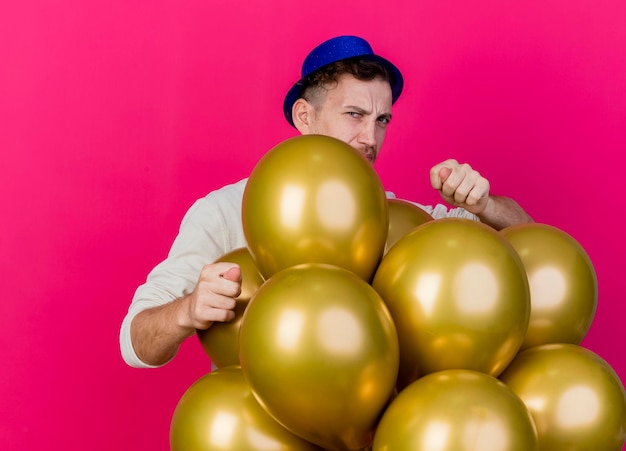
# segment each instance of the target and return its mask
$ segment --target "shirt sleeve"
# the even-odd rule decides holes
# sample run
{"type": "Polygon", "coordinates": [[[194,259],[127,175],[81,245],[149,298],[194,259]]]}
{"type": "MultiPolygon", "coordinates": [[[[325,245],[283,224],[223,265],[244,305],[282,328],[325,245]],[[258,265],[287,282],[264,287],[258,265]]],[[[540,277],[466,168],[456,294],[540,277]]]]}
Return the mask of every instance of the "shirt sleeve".
{"type": "Polygon", "coordinates": [[[240,184],[230,185],[228,189],[222,189],[196,201],[184,216],[179,230],[166,259],[155,267],[149,274],[145,283],[137,288],[128,311],[122,323],[120,331],[120,348],[124,361],[131,366],[141,368],[149,368],[153,367],[142,362],[135,353],[130,336],[130,325],[136,315],[146,309],[166,304],[191,293],[195,287],[202,267],[217,260],[226,253],[245,245],[241,222],[241,198],[244,186],[240,184]]]}
{"type": "Polygon", "coordinates": [[[425,206],[420,204],[414,203],[418,206],[423,209],[428,213],[435,219],[450,218],[459,218],[468,219],[476,221],[479,221],[479,217],[462,208],[449,208],[442,204],[438,204],[434,206],[425,206]]]}
{"type": "MultiPolygon", "coordinates": [[[[434,206],[425,205],[412,201],[406,200],[421,208],[428,213],[435,219],[450,218],[459,218],[468,219],[476,221],[480,221],[479,217],[462,208],[450,208],[442,204],[437,204],[434,206]]],[[[395,193],[387,191],[386,195],[388,199],[396,199],[395,193]]]]}

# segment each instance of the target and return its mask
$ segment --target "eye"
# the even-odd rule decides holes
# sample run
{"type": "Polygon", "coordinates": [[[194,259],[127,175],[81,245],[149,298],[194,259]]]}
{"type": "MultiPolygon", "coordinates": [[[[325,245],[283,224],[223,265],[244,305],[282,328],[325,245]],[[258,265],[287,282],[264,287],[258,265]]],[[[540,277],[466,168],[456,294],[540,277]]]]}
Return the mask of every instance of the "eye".
{"type": "Polygon", "coordinates": [[[362,113],[354,111],[351,111],[347,112],[347,114],[354,118],[358,118],[362,117],[362,113]]]}
{"type": "Polygon", "coordinates": [[[377,118],[377,122],[382,125],[384,126],[388,125],[391,119],[390,117],[386,116],[381,116],[377,118]]]}

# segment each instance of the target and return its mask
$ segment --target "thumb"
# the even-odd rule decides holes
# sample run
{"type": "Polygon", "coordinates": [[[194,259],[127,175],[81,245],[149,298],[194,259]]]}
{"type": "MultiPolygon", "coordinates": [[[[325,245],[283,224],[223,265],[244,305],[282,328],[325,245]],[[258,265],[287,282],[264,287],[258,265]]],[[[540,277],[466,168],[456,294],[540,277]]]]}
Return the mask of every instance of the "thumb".
{"type": "Polygon", "coordinates": [[[220,274],[220,278],[221,277],[228,280],[236,282],[240,282],[241,280],[241,270],[239,266],[233,266],[226,271],[220,274]]]}
{"type": "Polygon", "coordinates": [[[442,184],[447,180],[450,175],[452,171],[450,168],[444,167],[442,168],[441,168],[438,174],[442,184]]]}

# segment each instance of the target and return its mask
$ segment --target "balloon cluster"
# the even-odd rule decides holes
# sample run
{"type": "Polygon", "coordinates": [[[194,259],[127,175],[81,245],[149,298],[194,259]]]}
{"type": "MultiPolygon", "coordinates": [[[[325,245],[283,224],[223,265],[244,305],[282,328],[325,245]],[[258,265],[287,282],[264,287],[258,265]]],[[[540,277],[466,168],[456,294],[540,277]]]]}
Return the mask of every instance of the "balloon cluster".
{"type": "Polygon", "coordinates": [[[234,320],[197,332],[205,351],[218,368],[195,382],[181,398],[173,415],[170,433],[172,450],[355,450],[396,451],[621,450],[626,438],[626,393],[616,373],[602,358],[580,345],[592,322],[597,303],[597,280],[591,261],[580,244],[562,230],[543,224],[527,224],[496,231],[481,223],[463,219],[434,219],[414,204],[386,198],[381,182],[369,163],[347,144],[323,136],[302,136],[279,143],[262,158],[252,172],[243,195],[242,220],[248,246],[221,257],[242,267],[243,284],[234,320]]]}

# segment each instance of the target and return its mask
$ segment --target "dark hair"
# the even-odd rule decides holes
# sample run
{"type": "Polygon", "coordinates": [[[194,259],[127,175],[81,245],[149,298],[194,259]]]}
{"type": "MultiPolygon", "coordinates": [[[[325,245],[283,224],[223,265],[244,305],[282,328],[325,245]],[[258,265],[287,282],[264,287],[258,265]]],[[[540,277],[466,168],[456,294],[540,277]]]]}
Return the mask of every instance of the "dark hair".
{"type": "Polygon", "coordinates": [[[357,79],[363,81],[368,81],[376,79],[380,79],[388,82],[392,85],[391,75],[383,65],[375,61],[359,57],[355,57],[334,62],[314,72],[301,80],[301,84],[303,88],[301,97],[319,108],[317,101],[321,98],[321,94],[325,92],[332,84],[337,84],[341,76],[345,74],[351,75],[357,79]]]}

